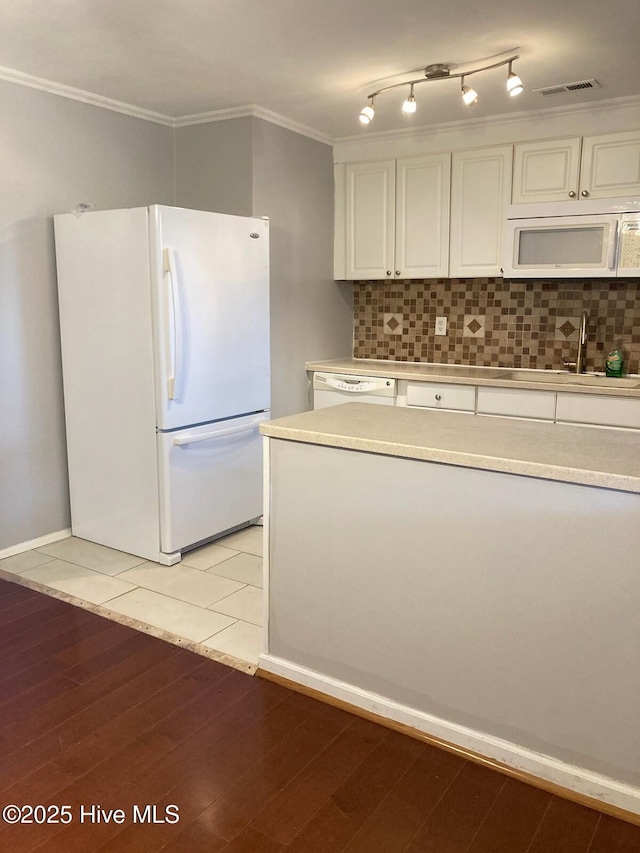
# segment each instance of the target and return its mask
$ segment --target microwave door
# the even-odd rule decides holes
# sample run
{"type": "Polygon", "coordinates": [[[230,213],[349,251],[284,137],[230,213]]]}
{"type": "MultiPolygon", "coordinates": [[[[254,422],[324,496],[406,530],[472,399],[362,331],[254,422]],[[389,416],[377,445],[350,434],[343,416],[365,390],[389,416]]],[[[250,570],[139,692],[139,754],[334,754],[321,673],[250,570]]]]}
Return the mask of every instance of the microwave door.
{"type": "Polygon", "coordinates": [[[554,217],[525,220],[511,220],[508,224],[507,245],[512,253],[505,267],[505,276],[514,278],[599,277],[615,276],[616,244],[618,217],[613,215],[596,216],[554,217]]]}

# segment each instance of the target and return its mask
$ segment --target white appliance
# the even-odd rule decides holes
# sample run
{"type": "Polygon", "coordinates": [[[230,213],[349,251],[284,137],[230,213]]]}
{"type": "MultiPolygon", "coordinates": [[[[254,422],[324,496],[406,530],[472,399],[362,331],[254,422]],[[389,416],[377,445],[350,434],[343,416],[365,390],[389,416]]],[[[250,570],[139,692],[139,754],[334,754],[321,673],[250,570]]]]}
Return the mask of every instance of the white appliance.
{"type": "Polygon", "coordinates": [[[364,402],[385,405],[395,405],[396,399],[396,380],[391,378],[359,376],[318,372],[313,373],[313,410],[350,402],[364,402]]]}
{"type": "Polygon", "coordinates": [[[262,442],[258,425],[269,417],[270,397],[269,323],[269,228],[266,220],[153,205],[149,207],[54,216],[72,521],[74,535],[168,565],[179,561],[183,550],[262,516],[262,442]]]}
{"type": "Polygon", "coordinates": [[[512,205],[508,207],[504,246],[503,274],[505,278],[620,277],[640,277],[640,199],[620,199],[607,201],[579,201],[512,205]]]}

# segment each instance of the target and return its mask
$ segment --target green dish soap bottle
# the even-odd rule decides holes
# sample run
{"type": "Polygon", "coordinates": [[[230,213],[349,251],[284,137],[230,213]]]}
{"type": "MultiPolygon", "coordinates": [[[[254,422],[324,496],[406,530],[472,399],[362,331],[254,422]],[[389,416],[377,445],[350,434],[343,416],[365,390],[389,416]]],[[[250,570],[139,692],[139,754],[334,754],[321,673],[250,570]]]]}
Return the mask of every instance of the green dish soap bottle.
{"type": "Polygon", "coordinates": [[[605,370],[606,376],[616,377],[620,377],[622,376],[624,364],[622,346],[621,341],[620,340],[611,351],[607,353],[605,361],[605,370]]]}

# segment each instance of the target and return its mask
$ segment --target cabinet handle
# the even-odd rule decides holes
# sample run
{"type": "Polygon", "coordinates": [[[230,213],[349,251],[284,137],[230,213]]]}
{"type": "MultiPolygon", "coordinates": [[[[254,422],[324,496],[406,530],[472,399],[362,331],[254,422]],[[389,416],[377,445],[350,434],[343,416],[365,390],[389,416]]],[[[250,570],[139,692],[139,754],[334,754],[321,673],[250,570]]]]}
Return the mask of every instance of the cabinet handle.
{"type": "Polygon", "coordinates": [[[570,191],[568,194],[569,197],[571,198],[575,198],[576,196],[576,192],[574,191],[570,191]]]}
{"type": "Polygon", "coordinates": [[[584,197],[588,197],[589,196],[589,192],[586,190],[582,190],[581,194],[583,198],[584,197]]]}
{"type": "Polygon", "coordinates": [[[386,274],[388,275],[386,276],[390,276],[392,275],[392,271],[391,270],[387,270],[386,274]]]}
{"type": "Polygon", "coordinates": [[[441,400],[441,396],[440,394],[436,394],[435,397],[436,401],[440,401],[441,400]]]}
{"type": "Polygon", "coordinates": [[[401,271],[400,270],[396,270],[395,272],[396,276],[400,276],[401,275],[401,271]]]}

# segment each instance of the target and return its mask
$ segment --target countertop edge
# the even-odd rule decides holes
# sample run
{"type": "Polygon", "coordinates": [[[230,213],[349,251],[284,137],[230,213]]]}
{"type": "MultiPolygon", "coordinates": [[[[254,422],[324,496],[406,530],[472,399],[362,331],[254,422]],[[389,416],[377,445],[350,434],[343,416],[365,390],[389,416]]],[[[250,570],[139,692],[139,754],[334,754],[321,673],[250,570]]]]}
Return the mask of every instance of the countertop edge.
{"type": "MultiPolygon", "coordinates": [[[[478,452],[466,452],[459,449],[437,446],[438,442],[411,443],[387,437],[362,436],[357,430],[350,433],[347,428],[339,430],[314,428],[313,424],[302,426],[290,425],[276,421],[268,421],[260,425],[260,432],[266,437],[308,444],[437,463],[525,476],[640,494],[640,476],[613,471],[599,470],[521,458],[515,453],[509,456],[494,456],[478,452]]],[[[454,418],[466,418],[469,416],[453,414],[454,418]]],[[[348,406],[367,406],[356,403],[348,406]]]]}
{"type": "Polygon", "coordinates": [[[635,478],[614,473],[590,472],[579,469],[548,465],[520,460],[510,460],[431,448],[420,449],[409,445],[396,444],[368,439],[351,439],[306,431],[283,428],[260,428],[266,437],[297,442],[410,459],[525,476],[610,489],[640,494],[640,483],[635,478]]]}

